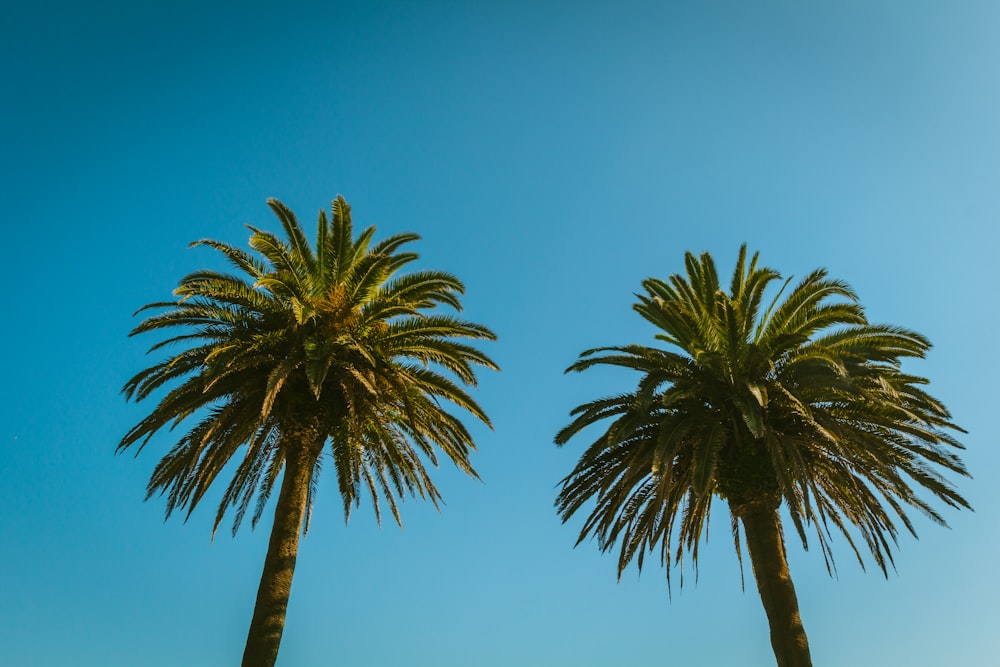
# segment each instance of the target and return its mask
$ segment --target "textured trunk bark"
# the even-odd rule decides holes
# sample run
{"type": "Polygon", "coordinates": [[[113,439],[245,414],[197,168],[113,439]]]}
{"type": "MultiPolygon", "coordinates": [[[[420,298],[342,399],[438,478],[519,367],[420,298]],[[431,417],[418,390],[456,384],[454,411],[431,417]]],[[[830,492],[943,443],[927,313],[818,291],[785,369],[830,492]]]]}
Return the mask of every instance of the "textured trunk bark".
{"type": "Polygon", "coordinates": [[[750,503],[732,508],[743,523],[755,579],[762,602],[769,621],[771,643],[779,667],[808,667],[812,665],[807,639],[800,616],[797,599],[787,564],[780,520],[777,508],[762,504],[750,503]]]}
{"type": "Polygon", "coordinates": [[[309,488],[316,457],[303,453],[298,456],[290,456],[286,461],[267,553],[259,587],[242,663],[242,667],[273,667],[277,658],[293,576],[302,524],[306,508],[309,488]]]}

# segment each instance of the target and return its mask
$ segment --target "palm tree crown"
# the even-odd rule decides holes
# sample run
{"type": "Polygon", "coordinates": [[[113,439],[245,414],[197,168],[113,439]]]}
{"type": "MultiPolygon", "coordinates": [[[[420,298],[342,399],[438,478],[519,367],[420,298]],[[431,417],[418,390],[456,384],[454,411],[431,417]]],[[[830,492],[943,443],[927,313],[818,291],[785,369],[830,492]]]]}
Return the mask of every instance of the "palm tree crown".
{"type": "Polygon", "coordinates": [[[154,469],[146,495],[167,494],[167,514],[184,507],[189,515],[230,461],[239,461],[218,506],[215,529],[229,509],[235,508],[234,533],[256,497],[252,521],[255,525],[283,469],[285,481],[275,518],[294,505],[288,524],[296,539],[308,519],[327,442],[346,517],[367,490],[378,515],[385,504],[398,523],[397,499],[411,494],[437,502],[439,496],[424,463],[436,464],[439,451],[469,475],[477,476],[468,458],[475,444],[462,422],[443,407],[450,402],[489,426],[488,417],[462,386],[476,384],[474,367],[497,368],[486,355],[461,340],[493,340],[488,328],[435,312],[437,305],[459,310],[463,284],[451,274],[429,271],[398,273],[418,255],[399,250],[418,236],[402,233],[373,244],[373,226],[354,236],[348,203],[340,196],[333,202],[331,218],[320,212],[314,249],[291,211],[275,199],[267,202],[284,227],[285,239],[250,226],[253,254],[210,239],[195,242],[219,250],[241,275],[203,270],[184,276],[175,292],[178,300],[151,304],[140,310],[160,309],[137,326],[130,335],[165,330],[171,333],[150,351],[177,344],[182,350],[134,376],[123,388],[127,398],[140,401],[165,385],[172,386],[152,412],[125,435],[118,449],[143,448],[154,434],[191,416],[198,419],[154,469]]]}
{"type": "Polygon", "coordinates": [[[943,405],[921,389],[928,381],[900,369],[904,357],[923,357],[930,345],[922,335],[898,327],[870,324],[852,288],[818,270],[807,276],[784,298],[790,279],[767,305],[764,291],[781,276],[772,269],[758,267],[756,253],[749,261],[743,246],[727,293],[722,288],[711,256],[686,254],[686,276],[645,280],[634,310],[659,329],[656,338],[671,349],[634,345],[587,350],[568,370],[581,371],[596,365],[622,366],[642,373],[635,391],[586,403],[573,410],[574,420],[555,437],[560,446],[588,426],[603,422],[603,429],[562,484],[556,506],[564,521],[587,507],[579,541],[594,535],[603,551],[619,544],[618,575],[634,558],[641,569],[644,555],[657,551],[668,572],[689,551],[696,567],[699,545],[715,496],[728,502],[737,555],[741,555],[739,526],[742,521],[755,568],[756,519],[774,523],[784,562],[778,507],[784,505],[804,546],[807,526],[813,526],[829,570],[832,566],[831,530],[842,534],[864,567],[858,536],[884,573],[890,563],[900,521],[911,534],[915,530],[905,511],[912,507],[940,524],[945,520],[925,499],[931,495],[956,508],[969,506],[940,471],[968,474],[953,450],[962,446],[948,431],[960,431],[943,405]]]}

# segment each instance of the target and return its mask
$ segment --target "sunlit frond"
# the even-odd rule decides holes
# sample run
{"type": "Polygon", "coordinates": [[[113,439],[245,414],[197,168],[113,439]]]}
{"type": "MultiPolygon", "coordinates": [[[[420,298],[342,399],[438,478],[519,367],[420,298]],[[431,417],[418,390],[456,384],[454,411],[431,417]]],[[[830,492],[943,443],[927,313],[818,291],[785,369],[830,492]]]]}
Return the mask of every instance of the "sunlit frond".
{"type": "Polygon", "coordinates": [[[657,328],[656,337],[671,349],[634,345],[586,350],[567,371],[580,372],[595,366],[620,366],[640,373],[635,391],[586,403],[572,410],[573,420],[554,438],[559,446],[592,427],[600,433],[562,484],[556,505],[564,521],[579,513],[585,514],[579,540],[594,537],[602,549],[618,548],[618,573],[634,561],[641,567],[644,553],[657,553],[668,568],[686,551],[697,561],[698,540],[708,519],[712,495],[727,500],[736,528],[740,511],[750,503],[783,504],[805,545],[809,526],[831,568],[833,534],[840,535],[863,564],[862,547],[883,571],[890,566],[900,528],[916,534],[907,512],[912,509],[941,524],[945,518],[928,503],[935,498],[954,508],[969,505],[943,473],[968,474],[954,450],[962,447],[949,432],[960,431],[942,405],[922,389],[926,379],[900,371],[903,358],[923,358],[930,344],[922,335],[899,327],[869,323],[854,291],[846,283],[829,278],[824,270],[814,271],[790,288],[787,280],[764,309],[765,289],[782,279],[775,270],[759,266],[757,253],[749,258],[743,246],[727,292],[721,287],[712,257],[685,255],[686,274],[645,280],[634,309],[657,328]]]}
{"type": "MultiPolygon", "coordinates": [[[[141,401],[166,388],[158,405],[123,437],[118,449],[142,448],[157,432],[193,418],[193,425],[155,468],[148,492],[167,496],[167,515],[180,508],[190,514],[231,461],[238,462],[216,512],[215,528],[230,509],[234,510],[234,533],[256,498],[255,525],[288,459],[308,450],[317,473],[325,450],[332,459],[347,516],[364,488],[380,513],[383,504],[399,522],[398,500],[403,494],[439,500],[426,468],[442,454],[472,476],[472,436],[446,406],[450,405],[489,425],[486,414],[462,387],[476,385],[476,367],[497,368],[490,358],[470,343],[496,338],[487,328],[438,312],[441,306],[460,311],[464,285],[449,273],[430,271],[398,273],[418,255],[399,249],[420,237],[405,232],[375,242],[373,226],[354,236],[349,204],[340,196],[333,202],[331,215],[319,214],[315,246],[311,244],[293,212],[277,199],[267,201],[282,226],[283,237],[251,226],[250,253],[208,238],[193,243],[219,251],[241,274],[235,275],[205,270],[185,275],[175,292],[177,300],[150,304],[139,312],[154,310],[130,334],[164,331],[173,334],[155,343],[150,351],[182,347],[168,358],[136,374],[123,387],[127,398],[141,401]]],[[[313,476],[307,501],[310,508],[317,487],[313,476]]]]}

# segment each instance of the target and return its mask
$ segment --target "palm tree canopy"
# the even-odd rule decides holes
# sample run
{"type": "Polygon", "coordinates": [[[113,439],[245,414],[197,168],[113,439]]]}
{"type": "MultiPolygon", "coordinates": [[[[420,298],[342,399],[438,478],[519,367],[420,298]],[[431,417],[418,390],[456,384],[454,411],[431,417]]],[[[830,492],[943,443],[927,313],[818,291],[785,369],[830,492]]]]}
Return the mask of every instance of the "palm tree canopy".
{"type": "MultiPolygon", "coordinates": [[[[153,310],[129,335],[165,330],[169,334],[149,351],[179,344],[181,351],[135,375],[122,389],[127,398],[142,401],[163,386],[171,387],[153,411],[126,434],[117,448],[141,450],[156,432],[191,417],[198,419],[154,469],[146,495],[167,494],[167,516],[180,507],[192,512],[216,478],[231,461],[239,461],[217,511],[216,530],[228,509],[235,508],[234,534],[255,497],[255,525],[287,458],[305,444],[296,432],[318,433],[320,445],[329,444],[346,518],[367,489],[380,516],[380,498],[400,522],[396,499],[411,494],[436,502],[440,497],[425,468],[425,461],[437,466],[439,451],[469,475],[477,476],[468,458],[475,445],[463,423],[442,405],[458,406],[489,426],[488,417],[463,387],[476,385],[475,366],[498,368],[485,354],[462,340],[494,340],[489,329],[437,311],[438,305],[461,310],[462,282],[445,272],[399,272],[419,256],[400,249],[420,237],[406,232],[373,243],[374,226],[354,235],[348,203],[340,196],[333,203],[330,219],[320,211],[314,248],[292,212],[276,199],[267,202],[283,226],[285,238],[251,227],[250,253],[211,239],[194,242],[220,251],[239,274],[200,270],[184,277],[175,291],[178,300],[149,304],[138,312],[153,310]]],[[[311,503],[322,457],[317,456],[309,497],[311,503]]]]}
{"type": "Polygon", "coordinates": [[[587,514],[578,541],[594,535],[603,551],[619,543],[618,576],[634,558],[641,569],[645,554],[657,551],[668,572],[689,551],[696,566],[698,549],[716,495],[728,501],[737,555],[741,555],[737,510],[756,503],[776,508],[783,502],[805,547],[807,526],[813,525],[829,571],[833,566],[830,540],[834,532],[842,534],[864,568],[862,549],[869,551],[884,574],[892,560],[899,522],[915,535],[907,510],[914,509],[942,525],[945,519],[927,502],[934,497],[953,507],[970,507],[942,473],[968,474],[955,450],[962,447],[950,432],[960,431],[943,405],[922,389],[928,380],[902,371],[903,359],[924,356],[931,345],[923,336],[903,328],[869,323],[855,293],[846,283],[829,278],[825,270],[813,271],[789,291],[789,278],[770,302],[765,302],[766,289],[782,277],[774,270],[758,266],[758,254],[749,259],[743,245],[727,292],[722,287],[711,255],[685,255],[686,276],[645,280],[634,309],[658,329],[656,337],[666,348],[635,345],[589,349],[567,371],[582,371],[596,365],[619,366],[641,372],[636,390],[583,404],[571,412],[575,419],[555,437],[560,446],[588,426],[601,423],[603,430],[562,483],[556,506],[564,521],[586,507],[587,514]]]}

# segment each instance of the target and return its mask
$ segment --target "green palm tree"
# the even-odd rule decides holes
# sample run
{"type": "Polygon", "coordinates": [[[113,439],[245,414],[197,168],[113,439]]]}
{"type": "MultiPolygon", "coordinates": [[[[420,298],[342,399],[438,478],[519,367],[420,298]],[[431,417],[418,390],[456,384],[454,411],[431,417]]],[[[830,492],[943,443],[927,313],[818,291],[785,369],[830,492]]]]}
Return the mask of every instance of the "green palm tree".
{"type": "Polygon", "coordinates": [[[583,509],[587,514],[577,543],[593,535],[603,551],[619,545],[618,573],[634,559],[641,570],[644,555],[657,551],[668,573],[688,553],[697,568],[698,549],[715,497],[727,502],[737,555],[742,564],[740,527],[769,624],[772,645],[779,667],[802,667],[812,664],[787,563],[779,508],[783,505],[805,547],[807,526],[814,529],[829,572],[832,568],[831,533],[841,533],[863,567],[862,550],[868,550],[885,575],[900,524],[915,535],[907,510],[914,509],[942,525],[945,520],[924,498],[934,496],[953,508],[970,506],[941,473],[968,474],[953,450],[962,446],[948,431],[959,431],[944,406],[921,388],[928,380],[902,372],[901,359],[924,356],[930,345],[924,337],[899,327],[869,324],[854,292],[845,283],[828,278],[824,270],[813,271],[783,299],[790,278],[764,311],[764,290],[781,275],[757,264],[757,253],[749,262],[742,246],[728,293],[721,289],[712,256],[686,254],[686,277],[674,274],[669,280],[647,279],[633,309],[659,329],[655,337],[670,349],[634,345],[587,350],[567,371],[582,371],[597,365],[621,366],[642,373],[635,391],[582,404],[570,413],[576,418],[555,437],[560,446],[587,426],[601,423],[603,429],[562,484],[556,505],[564,522],[583,509]]]}
{"type": "Polygon", "coordinates": [[[300,536],[306,530],[323,461],[332,461],[346,517],[367,491],[380,521],[383,503],[399,523],[397,500],[408,494],[436,502],[441,498],[428,473],[426,462],[436,465],[439,451],[470,476],[477,477],[469,459],[475,444],[462,422],[444,408],[451,403],[489,426],[488,417],[462,386],[476,384],[474,367],[498,368],[486,355],[461,340],[494,340],[488,328],[435,312],[437,305],[459,310],[463,284],[451,274],[427,271],[399,274],[400,270],[419,256],[399,249],[419,237],[409,233],[392,236],[372,245],[373,226],[354,236],[348,203],[340,196],[333,202],[330,220],[321,210],[313,249],[292,212],[276,199],[267,202],[284,227],[285,239],[252,227],[249,243],[256,255],[210,239],[195,242],[219,250],[242,275],[200,270],[183,278],[175,292],[178,300],[149,304],[139,311],[159,310],[136,326],[131,335],[165,330],[170,336],[152,346],[151,351],[177,344],[183,349],[131,378],[122,390],[127,398],[142,401],[162,387],[171,386],[152,412],[127,433],[117,448],[141,450],[158,431],[192,417],[196,422],[154,468],[146,495],[166,494],[166,516],[183,507],[189,516],[224,469],[232,473],[217,510],[214,532],[229,509],[234,509],[234,535],[252,502],[254,526],[281,477],[271,535],[242,664],[246,666],[273,665],[278,652],[300,536]]]}

